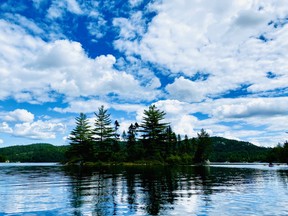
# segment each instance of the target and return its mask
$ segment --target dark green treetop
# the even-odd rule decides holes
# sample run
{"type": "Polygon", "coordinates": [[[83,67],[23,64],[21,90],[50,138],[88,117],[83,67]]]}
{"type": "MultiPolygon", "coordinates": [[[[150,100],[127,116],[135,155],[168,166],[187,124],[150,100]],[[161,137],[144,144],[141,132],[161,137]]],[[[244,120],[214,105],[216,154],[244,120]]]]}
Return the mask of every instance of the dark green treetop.
{"type": "Polygon", "coordinates": [[[158,141],[163,139],[164,132],[168,125],[168,123],[166,123],[160,122],[165,119],[164,118],[166,114],[164,111],[160,111],[155,105],[151,105],[148,110],[144,110],[144,116],[142,120],[142,122],[140,126],[142,127],[142,135],[143,139],[147,139],[151,141],[158,141]]]}
{"type": "Polygon", "coordinates": [[[194,162],[197,163],[202,163],[206,160],[208,159],[210,152],[211,154],[211,149],[212,143],[209,134],[203,129],[201,129],[200,133],[197,133],[198,137],[197,138],[196,150],[194,158],[194,162]]]}
{"type": "Polygon", "coordinates": [[[93,149],[92,140],[92,134],[91,127],[89,124],[89,120],[88,120],[86,115],[82,113],[81,112],[79,116],[75,118],[76,122],[76,127],[72,130],[68,139],[70,140],[70,144],[69,157],[72,158],[79,160],[89,160],[92,156],[93,149]]]}
{"type": "Polygon", "coordinates": [[[164,146],[166,137],[166,129],[168,125],[168,123],[163,122],[164,118],[166,114],[164,111],[160,111],[155,105],[151,105],[148,110],[144,110],[144,115],[140,127],[143,128],[139,131],[142,133],[142,139],[146,153],[147,156],[151,156],[151,158],[158,159],[162,160],[161,159],[166,153],[166,147],[164,146]]]}
{"type": "Polygon", "coordinates": [[[94,125],[95,127],[93,133],[94,131],[94,139],[97,141],[105,141],[105,140],[114,138],[115,134],[115,131],[111,124],[110,114],[108,112],[107,114],[107,109],[105,109],[103,105],[99,108],[98,109],[98,113],[95,112],[96,119],[94,125]]]}

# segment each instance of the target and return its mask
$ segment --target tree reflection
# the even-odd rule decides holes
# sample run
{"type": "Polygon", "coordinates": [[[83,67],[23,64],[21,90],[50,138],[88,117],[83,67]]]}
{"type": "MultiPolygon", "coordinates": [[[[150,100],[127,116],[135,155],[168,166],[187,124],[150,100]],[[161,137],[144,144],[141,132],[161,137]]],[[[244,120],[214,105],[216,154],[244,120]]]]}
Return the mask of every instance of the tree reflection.
{"type": "Polygon", "coordinates": [[[279,170],[278,172],[278,176],[279,175],[281,180],[283,183],[285,189],[287,189],[288,185],[288,170],[279,170]]]}
{"type": "MultiPolygon", "coordinates": [[[[71,179],[71,205],[74,209],[74,215],[84,215],[86,214],[99,215],[164,215],[170,213],[175,210],[175,206],[183,201],[196,200],[201,199],[200,203],[190,207],[193,213],[199,210],[203,211],[208,209],[212,205],[211,194],[228,190],[226,186],[235,186],[256,181],[257,175],[256,171],[250,170],[214,168],[195,166],[177,166],[173,167],[165,166],[133,166],[129,167],[121,166],[112,166],[108,167],[101,167],[90,169],[81,168],[65,170],[71,179]]],[[[287,172],[284,177],[287,179],[287,172]]]]}

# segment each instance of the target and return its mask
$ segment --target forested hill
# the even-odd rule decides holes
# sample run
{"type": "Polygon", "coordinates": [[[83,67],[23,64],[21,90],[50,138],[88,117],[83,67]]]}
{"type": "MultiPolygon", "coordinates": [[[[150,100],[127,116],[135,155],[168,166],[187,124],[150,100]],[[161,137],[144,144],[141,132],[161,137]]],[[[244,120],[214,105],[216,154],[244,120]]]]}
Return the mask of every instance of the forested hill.
{"type": "Polygon", "coordinates": [[[211,137],[212,144],[213,148],[210,157],[210,161],[221,162],[244,162],[267,161],[271,153],[271,148],[260,147],[252,144],[248,142],[233,140],[220,137],[211,137]]]}
{"type": "Polygon", "coordinates": [[[37,144],[23,145],[6,147],[4,148],[0,148],[0,161],[4,161],[8,160],[12,162],[59,162],[64,160],[65,158],[65,152],[67,151],[68,147],[69,146],[55,146],[51,144],[43,143],[39,143],[37,144]]]}
{"type": "MultiPolygon", "coordinates": [[[[212,145],[212,151],[209,157],[210,161],[217,162],[244,162],[267,161],[268,156],[271,152],[271,148],[259,147],[247,142],[232,140],[220,137],[211,137],[212,145]]],[[[60,162],[65,160],[65,153],[69,146],[54,146],[50,144],[44,143],[37,143],[39,144],[34,144],[18,146],[14,146],[2,148],[0,148],[0,162],[2,161],[8,160],[12,162],[20,161],[21,162],[60,162]]],[[[122,145],[126,145],[123,142],[122,145]]]]}

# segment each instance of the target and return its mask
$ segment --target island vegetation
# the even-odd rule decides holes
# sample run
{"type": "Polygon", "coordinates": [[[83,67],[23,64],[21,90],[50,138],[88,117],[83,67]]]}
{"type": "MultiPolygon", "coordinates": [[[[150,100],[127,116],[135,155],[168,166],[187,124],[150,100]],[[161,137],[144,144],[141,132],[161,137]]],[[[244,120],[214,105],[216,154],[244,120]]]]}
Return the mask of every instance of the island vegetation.
{"type": "Polygon", "coordinates": [[[165,113],[153,105],[143,112],[143,120],[139,123],[135,122],[130,124],[126,131],[119,132],[120,123],[116,120],[113,125],[107,109],[102,106],[98,108],[98,113],[95,112],[95,121],[92,127],[85,113],[81,113],[75,118],[76,124],[69,137],[70,144],[65,146],[55,146],[45,143],[0,148],[0,162],[10,161],[15,162],[61,162],[69,164],[173,164],[202,164],[208,159],[212,162],[267,162],[288,163],[288,141],[273,148],[260,147],[247,142],[232,140],[221,137],[210,137],[208,133],[203,129],[200,130],[196,137],[190,138],[186,135],[183,137],[174,133],[169,123],[165,122],[165,113]]]}
{"type": "Polygon", "coordinates": [[[70,147],[67,153],[67,158],[69,163],[134,163],[140,164],[147,163],[153,164],[157,163],[164,164],[181,164],[202,163],[207,160],[211,149],[211,141],[208,133],[203,128],[198,134],[198,138],[190,140],[186,135],[182,142],[180,135],[178,136],[173,132],[169,123],[165,122],[165,112],[158,109],[155,105],[151,105],[148,110],[144,110],[142,123],[131,123],[127,131],[123,131],[121,136],[118,130],[120,125],[117,120],[112,124],[108,110],[101,106],[95,114],[95,118],[94,127],[91,127],[85,114],[81,113],[76,119],[76,126],[72,131],[70,135],[70,147]]]}
{"type": "Polygon", "coordinates": [[[97,163],[117,163],[156,164],[202,164],[209,160],[215,162],[279,162],[286,162],[284,158],[288,157],[288,150],[285,154],[285,148],[287,148],[288,144],[283,147],[280,145],[276,148],[269,148],[259,147],[247,142],[236,141],[218,137],[210,137],[208,133],[202,128],[195,138],[189,138],[186,134],[183,138],[173,131],[169,123],[165,122],[165,112],[158,109],[155,105],[150,105],[148,110],[144,110],[142,121],[139,123],[131,123],[127,131],[123,131],[121,137],[118,130],[120,123],[116,120],[113,127],[107,108],[106,110],[102,105],[95,114],[95,119],[94,127],[91,127],[85,114],[81,113],[76,119],[76,126],[72,132],[69,139],[71,140],[70,147],[67,153],[67,158],[69,163],[84,163],[88,162],[97,163]]]}

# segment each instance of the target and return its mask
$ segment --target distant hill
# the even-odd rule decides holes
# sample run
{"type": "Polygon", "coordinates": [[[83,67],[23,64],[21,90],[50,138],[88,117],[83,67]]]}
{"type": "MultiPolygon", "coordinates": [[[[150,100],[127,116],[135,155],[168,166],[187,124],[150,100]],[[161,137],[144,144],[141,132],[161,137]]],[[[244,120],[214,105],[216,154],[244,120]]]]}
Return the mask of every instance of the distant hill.
{"type": "MultiPolygon", "coordinates": [[[[212,145],[212,152],[209,158],[211,162],[250,162],[261,161],[266,162],[268,157],[271,152],[271,148],[259,147],[248,142],[233,140],[228,139],[220,137],[211,137],[212,145]]],[[[39,144],[34,144],[18,146],[13,146],[2,148],[0,148],[0,161],[8,160],[12,162],[20,161],[21,162],[60,162],[65,160],[65,153],[69,146],[55,146],[50,144],[44,143],[37,143],[39,144]]],[[[126,144],[123,142],[122,146],[126,144]]]]}
{"type": "Polygon", "coordinates": [[[213,148],[212,153],[210,157],[210,161],[221,162],[248,162],[263,161],[267,161],[268,156],[271,152],[271,148],[260,147],[252,144],[248,142],[234,140],[228,139],[221,137],[211,137],[212,144],[213,148]]]}
{"type": "Polygon", "coordinates": [[[18,162],[16,161],[23,162],[60,162],[64,160],[65,158],[65,153],[68,148],[68,146],[55,146],[51,144],[43,143],[37,143],[39,144],[22,145],[0,148],[0,160],[4,161],[8,160],[12,162],[18,162]]]}

